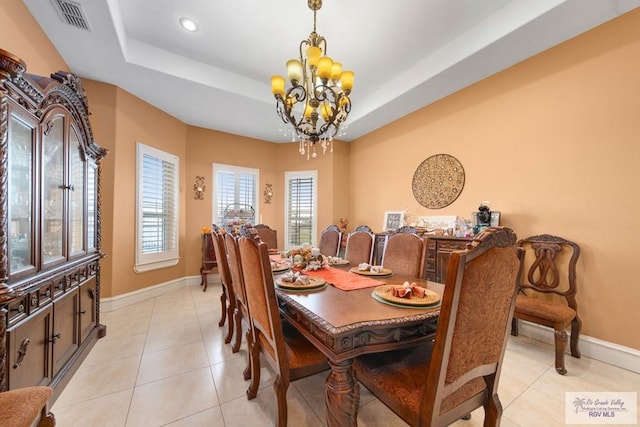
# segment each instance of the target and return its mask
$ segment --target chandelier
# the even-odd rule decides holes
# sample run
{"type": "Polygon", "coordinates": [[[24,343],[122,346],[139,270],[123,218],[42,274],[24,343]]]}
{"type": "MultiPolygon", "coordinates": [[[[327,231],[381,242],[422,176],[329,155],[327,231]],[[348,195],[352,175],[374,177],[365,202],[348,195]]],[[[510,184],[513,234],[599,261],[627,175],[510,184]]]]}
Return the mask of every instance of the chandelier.
{"type": "Polygon", "coordinates": [[[316,32],[316,13],[322,6],[322,0],[308,0],[308,6],[313,12],[313,30],[307,39],[300,43],[299,58],[288,60],[287,65],[287,76],[291,86],[285,90],[285,77],[274,75],[271,79],[273,93],[276,99],[276,110],[285,125],[290,124],[292,128],[293,140],[299,139],[299,153],[313,158],[317,157],[315,144],[320,143],[324,155],[328,147],[333,153],[333,137],[343,135],[346,125],[341,126],[346,119],[351,109],[350,93],[353,86],[354,73],[350,71],[342,71],[342,64],[334,61],[326,55],[326,40],[316,32]]]}

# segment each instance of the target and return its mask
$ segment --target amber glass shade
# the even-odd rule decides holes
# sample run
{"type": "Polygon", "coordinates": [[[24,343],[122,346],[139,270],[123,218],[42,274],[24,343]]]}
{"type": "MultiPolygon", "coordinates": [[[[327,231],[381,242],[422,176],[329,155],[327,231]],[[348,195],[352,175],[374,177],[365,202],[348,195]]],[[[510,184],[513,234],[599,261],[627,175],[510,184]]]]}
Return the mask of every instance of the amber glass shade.
{"type": "Polygon", "coordinates": [[[272,93],[275,95],[284,95],[285,79],[281,76],[272,76],[271,80],[272,88],[272,93]]]}

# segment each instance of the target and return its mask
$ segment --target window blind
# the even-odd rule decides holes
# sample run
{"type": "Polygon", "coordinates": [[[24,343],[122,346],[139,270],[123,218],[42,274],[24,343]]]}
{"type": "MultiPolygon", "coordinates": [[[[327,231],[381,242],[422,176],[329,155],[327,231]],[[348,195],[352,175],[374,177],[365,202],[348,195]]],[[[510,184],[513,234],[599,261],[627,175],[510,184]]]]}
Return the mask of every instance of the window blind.
{"type": "Polygon", "coordinates": [[[143,158],[142,219],[142,253],[145,254],[165,252],[176,248],[176,208],[175,203],[176,181],[176,171],[173,163],[145,154],[143,158]]]}
{"type": "Polygon", "coordinates": [[[314,181],[312,177],[301,177],[297,178],[289,178],[288,183],[287,218],[288,231],[287,240],[289,246],[298,246],[304,243],[312,243],[313,239],[314,186],[314,181]]]}
{"type": "MultiPolygon", "coordinates": [[[[227,211],[235,211],[236,209],[249,208],[256,209],[257,205],[258,170],[227,165],[218,164],[214,164],[215,187],[215,207],[214,222],[219,225],[224,224],[227,211]]],[[[249,219],[252,224],[255,224],[255,216],[249,219]]]]}

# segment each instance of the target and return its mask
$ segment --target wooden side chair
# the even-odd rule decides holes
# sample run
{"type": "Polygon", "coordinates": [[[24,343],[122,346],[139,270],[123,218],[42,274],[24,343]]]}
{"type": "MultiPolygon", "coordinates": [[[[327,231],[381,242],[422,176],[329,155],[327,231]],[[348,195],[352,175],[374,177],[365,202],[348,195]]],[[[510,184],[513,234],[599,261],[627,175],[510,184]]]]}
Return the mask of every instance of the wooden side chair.
{"type": "Polygon", "coordinates": [[[577,291],[576,278],[576,266],[580,253],[580,248],[576,243],[557,236],[545,234],[521,239],[517,245],[526,251],[519,280],[520,293],[517,298],[512,327],[512,335],[518,335],[518,318],[553,328],[555,332],[555,370],[562,375],[566,374],[564,356],[568,339],[566,330],[571,325],[570,349],[572,357],[581,358],[578,346],[579,337],[582,323],[578,315],[576,296],[577,291]]]}
{"type": "MultiPolygon", "coordinates": [[[[218,324],[221,328],[226,322],[228,325],[228,330],[225,339],[225,343],[230,343],[233,336],[234,328],[234,322],[233,317],[236,306],[236,299],[233,288],[226,250],[223,237],[219,232],[219,228],[214,224],[212,228],[213,243],[222,290],[220,298],[221,302],[221,318],[218,324]]],[[[239,351],[234,348],[234,352],[239,351]]]]}
{"type": "Polygon", "coordinates": [[[253,342],[253,337],[251,329],[251,318],[247,301],[244,279],[241,269],[241,265],[239,249],[237,239],[232,233],[227,232],[224,237],[228,255],[229,267],[231,274],[235,297],[236,297],[236,305],[234,315],[234,322],[236,329],[235,334],[236,340],[233,345],[235,350],[235,348],[239,349],[241,344],[242,327],[243,321],[246,325],[246,332],[245,336],[247,345],[247,364],[243,374],[244,379],[247,380],[251,377],[251,366],[250,349],[253,342]]]}
{"type": "Polygon", "coordinates": [[[53,391],[50,387],[44,386],[35,386],[16,389],[0,393],[0,426],[15,427],[53,427],[56,423],[54,415],[48,411],[47,406],[53,391]]]}
{"type": "Polygon", "coordinates": [[[210,275],[217,266],[211,233],[206,233],[202,235],[203,242],[202,243],[202,264],[200,269],[201,281],[201,285],[203,292],[206,292],[208,286],[208,282],[207,278],[209,273],[210,275]]]}
{"type": "Polygon", "coordinates": [[[327,256],[338,256],[340,248],[341,238],[342,234],[339,229],[336,225],[329,225],[326,229],[322,231],[320,239],[319,248],[321,254],[327,256]]]}
{"type": "Polygon", "coordinates": [[[371,264],[374,250],[374,241],[375,237],[374,234],[369,231],[361,230],[355,229],[357,230],[348,234],[345,252],[345,259],[349,260],[350,264],[355,266],[361,263],[371,264]]]}
{"type": "Polygon", "coordinates": [[[519,251],[516,245],[516,236],[510,228],[490,227],[477,236],[464,251],[452,252],[434,341],[409,349],[367,355],[356,358],[353,365],[358,380],[392,410],[412,426],[441,426],[450,424],[482,406],[485,414],[484,426],[498,426],[502,413],[502,406],[497,392],[499,379],[517,291],[516,280],[519,268],[519,251]]]}
{"type": "Polygon", "coordinates": [[[258,233],[262,241],[266,243],[269,249],[278,249],[277,236],[277,231],[264,224],[259,224],[254,227],[258,233]]]}
{"type": "Polygon", "coordinates": [[[425,274],[425,267],[427,243],[426,239],[419,236],[413,227],[402,227],[387,238],[382,257],[382,265],[386,268],[391,269],[394,275],[417,277],[423,278],[425,274]]]}
{"type": "Polygon", "coordinates": [[[251,348],[251,383],[246,395],[250,399],[255,398],[260,380],[260,355],[268,362],[275,372],[274,389],[277,401],[277,427],[287,427],[287,407],[286,392],[291,381],[328,369],[326,357],[288,323],[281,320],[271,267],[266,244],[261,241],[255,229],[249,226],[241,226],[241,236],[238,241],[242,271],[244,277],[253,332],[253,342],[251,348]]]}

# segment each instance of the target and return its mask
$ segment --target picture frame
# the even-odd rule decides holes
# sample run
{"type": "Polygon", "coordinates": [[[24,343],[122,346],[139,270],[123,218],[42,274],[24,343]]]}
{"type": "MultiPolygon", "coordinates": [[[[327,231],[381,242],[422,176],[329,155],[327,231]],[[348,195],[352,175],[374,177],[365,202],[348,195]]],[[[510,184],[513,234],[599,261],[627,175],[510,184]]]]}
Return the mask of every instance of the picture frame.
{"type": "Polygon", "coordinates": [[[404,225],[404,211],[385,211],[384,216],[383,231],[388,232],[396,230],[404,225]]]}
{"type": "Polygon", "coordinates": [[[490,214],[490,226],[495,227],[499,226],[500,224],[500,218],[501,214],[500,211],[491,211],[490,214]]]}

